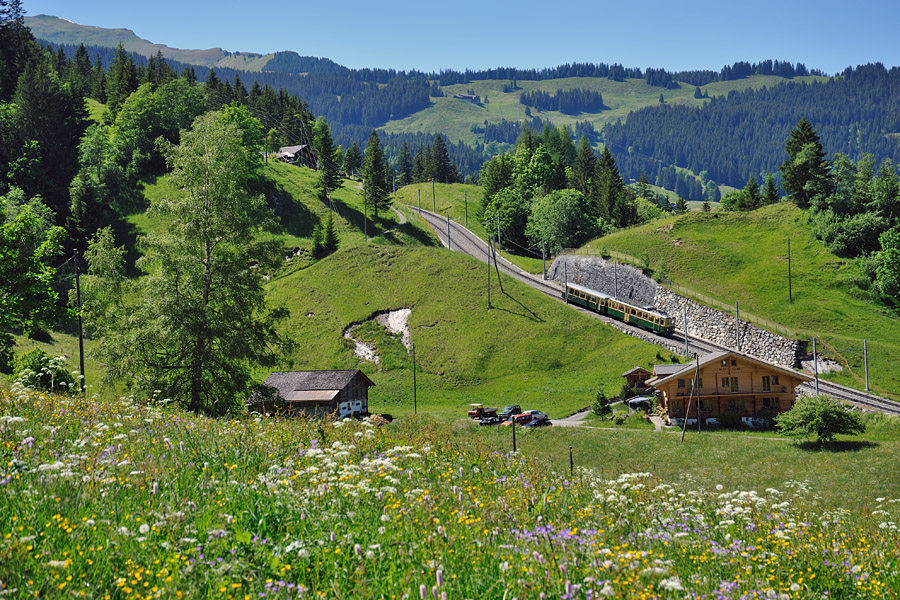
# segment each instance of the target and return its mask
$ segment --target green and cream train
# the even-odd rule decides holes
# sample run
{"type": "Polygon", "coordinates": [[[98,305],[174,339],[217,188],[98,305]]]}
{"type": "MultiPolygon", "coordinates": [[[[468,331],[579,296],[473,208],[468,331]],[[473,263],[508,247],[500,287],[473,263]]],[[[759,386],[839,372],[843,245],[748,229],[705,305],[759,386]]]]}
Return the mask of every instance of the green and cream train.
{"type": "Polygon", "coordinates": [[[568,283],[561,295],[567,302],[581,306],[595,312],[665,335],[671,335],[674,330],[675,319],[667,314],[652,307],[644,307],[628,303],[591,289],[572,283],[568,283]]]}

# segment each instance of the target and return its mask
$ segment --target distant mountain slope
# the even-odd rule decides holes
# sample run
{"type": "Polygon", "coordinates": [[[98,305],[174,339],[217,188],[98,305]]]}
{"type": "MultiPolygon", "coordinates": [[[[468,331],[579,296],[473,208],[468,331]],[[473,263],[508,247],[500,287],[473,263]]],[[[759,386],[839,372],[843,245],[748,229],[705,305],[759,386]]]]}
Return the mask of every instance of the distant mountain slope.
{"type": "Polygon", "coordinates": [[[242,52],[232,53],[219,48],[200,50],[188,50],[172,48],[162,44],[155,44],[139,37],[130,29],[111,29],[77,24],[59,17],[43,15],[25,17],[25,23],[32,31],[35,37],[59,44],[82,44],[96,46],[115,47],[121,42],[126,50],[149,57],[161,51],[163,56],[180,62],[209,67],[225,67],[250,71],[261,71],[273,56],[242,52]]]}

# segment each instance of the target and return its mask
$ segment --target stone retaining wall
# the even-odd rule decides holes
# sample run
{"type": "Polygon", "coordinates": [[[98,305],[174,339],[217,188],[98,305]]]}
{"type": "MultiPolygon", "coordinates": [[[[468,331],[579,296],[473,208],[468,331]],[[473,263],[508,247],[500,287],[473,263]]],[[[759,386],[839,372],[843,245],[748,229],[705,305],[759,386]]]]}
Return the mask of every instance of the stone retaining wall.
{"type": "MultiPolygon", "coordinates": [[[[684,329],[684,311],[687,310],[687,329],[689,335],[699,337],[729,348],[737,348],[735,341],[736,331],[734,315],[704,306],[685,298],[662,286],[657,286],[654,306],[676,318],[676,327],[684,329]]],[[[744,321],[740,321],[740,351],[760,359],[789,368],[797,367],[806,350],[806,342],[787,338],[760,328],[744,321]]]]}

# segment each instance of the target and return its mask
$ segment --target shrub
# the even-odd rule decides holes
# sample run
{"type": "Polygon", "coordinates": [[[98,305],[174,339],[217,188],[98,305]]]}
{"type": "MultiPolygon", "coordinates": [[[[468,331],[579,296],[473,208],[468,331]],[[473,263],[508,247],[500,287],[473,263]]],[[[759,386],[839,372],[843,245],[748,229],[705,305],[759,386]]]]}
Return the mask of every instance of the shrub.
{"type": "Polygon", "coordinates": [[[16,382],[28,388],[67,392],[75,386],[75,377],[68,371],[65,357],[59,356],[51,358],[41,348],[35,348],[27,352],[19,355],[15,360],[14,371],[16,375],[16,382]]]}
{"type": "Polygon", "coordinates": [[[860,414],[852,411],[845,405],[840,403],[825,395],[800,398],[791,410],[776,417],[775,421],[780,432],[786,435],[798,437],[808,437],[815,435],[819,444],[832,441],[837,434],[853,435],[865,432],[865,425],[860,414]]]}
{"type": "Polygon", "coordinates": [[[743,427],[743,423],[740,416],[734,413],[723,412],[718,418],[718,420],[720,427],[728,429],[739,429],[743,427]]]}

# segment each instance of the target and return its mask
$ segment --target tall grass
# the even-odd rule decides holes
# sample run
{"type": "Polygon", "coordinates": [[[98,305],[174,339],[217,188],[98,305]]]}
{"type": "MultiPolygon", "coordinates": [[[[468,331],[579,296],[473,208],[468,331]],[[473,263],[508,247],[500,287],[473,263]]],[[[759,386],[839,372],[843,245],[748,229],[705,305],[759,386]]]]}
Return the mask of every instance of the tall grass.
{"type": "Polygon", "coordinates": [[[711,492],[663,483],[648,472],[603,478],[583,469],[572,476],[554,472],[526,455],[499,452],[474,438],[457,439],[429,419],[411,419],[380,428],[366,422],[251,419],[214,420],[125,400],[109,403],[36,394],[2,392],[0,404],[0,592],[15,597],[172,598],[684,598],[897,598],[899,548],[895,541],[900,499],[878,498],[868,519],[843,511],[809,512],[815,490],[798,481],[763,491],[723,488],[711,492]]]}

